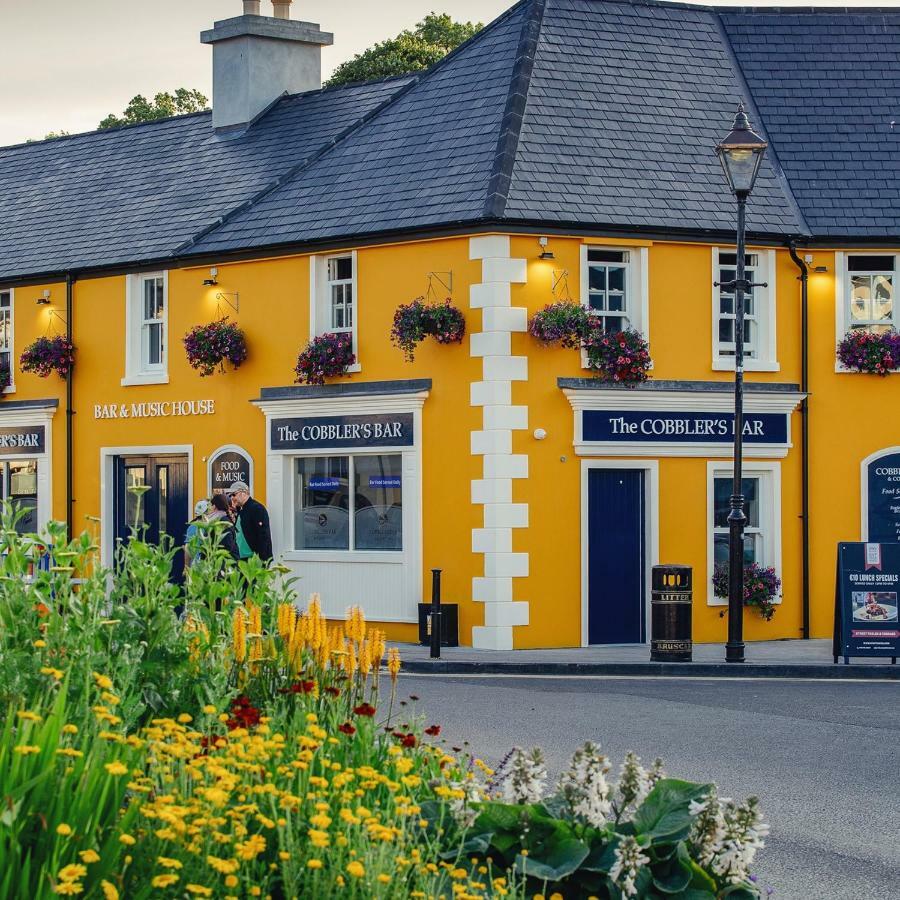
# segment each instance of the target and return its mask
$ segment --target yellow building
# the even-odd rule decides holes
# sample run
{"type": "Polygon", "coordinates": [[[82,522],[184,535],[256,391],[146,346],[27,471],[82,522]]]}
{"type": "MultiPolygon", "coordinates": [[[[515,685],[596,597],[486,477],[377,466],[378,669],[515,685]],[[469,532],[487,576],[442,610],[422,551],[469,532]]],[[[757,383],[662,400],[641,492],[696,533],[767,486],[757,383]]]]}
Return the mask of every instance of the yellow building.
{"type": "Polygon", "coordinates": [[[0,406],[0,489],[29,513],[23,528],[61,518],[76,532],[97,515],[107,564],[137,513],[128,485],[148,484],[141,515],[150,535],[181,541],[192,503],[240,476],[269,508],[276,554],[336,616],[357,602],[395,638],[414,640],[431,568],[443,569],[443,600],[459,604],[460,642],[486,648],[564,647],[647,640],[649,570],[656,562],[694,567],[694,640],[723,641],[725,601],[712,592],[713,566],[724,558],[732,446],[733,300],[713,283],[734,277],[734,207],[713,152],[740,98],[771,145],[748,211],[748,267],[758,286],[748,304],[745,481],[749,517],[745,557],[777,571],[783,590],[771,622],[747,609],[744,632],[750,640],[831,634],[837,541],[897,539],[889,482],[900,469],[893,379],[844,370],[834,348],[849,329],[880,334],[893,325],[893,275],[899,248],[897,141],[875,101],[882,71],[855,72],[852,85],[836,59],[851,59],[880,13],[739,12],[654,3],[523,0],[442,62],[419,75],[320,91],[318,52],[332,37],[312,24],[249,14],[218,23],[202,36],[214,53],[213,111],[141,125],[0,149],[0,360],[12,377],[0,406]],[[580,301],[611,335],[628,326],[650,342],[651,380],[631,388],[598,380],[580,351],[542,344],[528,332],[528,321],[549,303],[580,301]],[[395,310],[419,296],[453,303],[466,317],[462,343],[421,342],[411,363],[390,340],[395,310]],[[244,331],[250,355],[241,366],[203,377],[188,364],[182,338],[193,326],[227,316],[244,331]],[[297,355],[313,337],[335,332],[350,334],[356,363],[323,386],[294,384],[297,355]],[[68,334],[77,350],[66,379],[21,370],[20,355],[38,337],[68,334]],[[849,120],[870,138],[846,143],[849,120]],[[784,62],[803,57],[803,72],[784,62]]]}

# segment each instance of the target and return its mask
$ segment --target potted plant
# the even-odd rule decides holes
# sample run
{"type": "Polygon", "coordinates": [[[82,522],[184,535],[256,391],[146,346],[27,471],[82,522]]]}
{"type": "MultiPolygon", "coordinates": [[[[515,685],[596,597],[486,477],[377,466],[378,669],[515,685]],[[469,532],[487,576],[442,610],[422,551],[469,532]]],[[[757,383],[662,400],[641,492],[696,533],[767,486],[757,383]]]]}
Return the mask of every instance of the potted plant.
{"type": "Polygon", "coordinates": [[[32,372],[41,377],[48,377],[54,370],[63,380],[67,377],[74,363],[74,354],[75,348],[67,338],[61,335],[51,337],[45,336],[37,339],[26,347],[20,357],[20,366],[23,372],[32,372]]]}
{"type": "Polygon", "coordinates": [[[640,333],[632,329],[627,329],[617,332],[605,332],[600,329],[598,320],[593,320],[591,324],[591,330],[584,342],[587,358],[588,367],[596,371],[598,380],[631,386],[647,381],[651,360],[648,344],[640,333]]]}
{"type": "Polygon", "coordinates": [[[837,345],[837,355],[841,364],[845,369],[868,374],[885,375],[900,368],[900,335],[892,328],[883,332],[875,333],[859,329],[851,329],[837,345]]]}
{"type": "MultiPolygon", "coordinates": [[[[776,610],[775,601],[780,593],[781,581],[777,576],[774,568],[761,566],[756,562],[744,566],[744,577],[743,600],[744,605],[756,608],[761,616],[767,621],[771,620],[776,610]]],[[[714,567],[713,582],[714,596],[727,600],[729,589],[728,563],[719,563],[714,567]]]]}
{"type": "Polygon", "coordinates": [[[241,329],[224,317],[213,322],[195,326],[184,336],[183,341],[189,364],[203,377],[213,374],[217,368],[224,373],[226,361],[236,369],[246,360],[248,353],[245,336],[241,329]]]}
{"type": "Polygon", "coordinates": [[[448,297],[443,303],[426,304],[423,298],[417,298],[408,304],[401,304],[395,312],[391,333],[392,342],[403,351],[407,361],[412,363],[417,345],[428,336],[433,337],[439,344],[461,343],[465,334],[465,319],[462,313],[448,297]]]}
{"type": "Polygon", "coordinates": [[[585,339],[588,335],[590,315],[585,307],[578,302],[560,301],[548,305],[534,315],[529,324],[529,333],[538,340],[546,344],[558,344],[564,348],[573,349],[581,348],[585,339]]]}
{"type": "Polygon", "coordinates": [[[2,397],[7,388],[11,385],[12,381],[10,368],[7,363],[0,363],[0,397],[2,397]]]}
{"type": "Polygon", "coordinates": [[[349,367],[355,363],[356,359],[352,349],[352,337],[348,332],[330,333],[315,337],[301,350],[295,367],[296,383],[304,383],[312,385],[323,385],[327,377],[337,377],[346,374],[349,367]]]}

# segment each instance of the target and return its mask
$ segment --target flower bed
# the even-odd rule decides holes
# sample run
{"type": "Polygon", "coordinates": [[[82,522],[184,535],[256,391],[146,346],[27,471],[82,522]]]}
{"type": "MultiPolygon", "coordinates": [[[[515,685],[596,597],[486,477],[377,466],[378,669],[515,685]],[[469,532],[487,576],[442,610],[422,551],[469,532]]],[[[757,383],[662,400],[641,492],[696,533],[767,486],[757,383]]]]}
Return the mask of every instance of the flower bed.
{"type": "Polygon", "coordinates": [[[47,377],[55,371],[61,378],[65,379],[74,364],[74,346],[62,334],[51,337],[40,337],[26,347],[20,357],[20,366],[23,372],[32,372],[41,377],[47,377]]]}
{"type": "Polygon", "coordinates": [[[407,361],[414,362],[415,348],[428,336],[433,337],[439,344],[461,343],[465,334],[465,320],[461,311],[453,305],[449,298],[439,304],[426,304],[422,298],[418,298],[407,304],[400,305],[395,312],[391,333],[392,342],[403,351],[407,361]]]}
{"type": "Polygon", "coordinates": [[[352,336],[348,333],[329,333],[313,338],[300,353],[295,368],[296,382],[317,385],[324,384],[326,378],[345,375],[350,366],[357,362],[352,349],[352,336]]]}
{"type": "Polygon", "coordinates": [[[859,329],[853,329],[847,333],[837,346],[837,355],[840,363],[846,369],[869,374],[886,375],[900,368],[900,335],[893,329],[878,333],[874,333],[859,329]]]}
{"type": "Polygon", "coordinates": [[[557,891],[567,897],[689,896],[694,900],[757,897],[748,870],[765,833],[755,802],[719,801],[713,787],[666,778],[659,762],[646,770],[629,754],[616,784],[606,778],[611,764],[594,745],[583,747],[549,796],[540,752],[514,752],[496,772],[467,754],[447,751],[440,730],[399,697],[400,656],[354,607],[342,622],[325,621],[317,596],[301,611],[280,570],[250,559],[235,566],[219,543],[220,525],[202,526],[183,594],[168,583],[172,550],[133,539],[121,548],[115,572],[102,568],[90,534],[66,544],[64,526],[52,524],[42,536],[16,536],[13,511],[6,509],[0,522],[0,692],[7,709],[0,735],[0,783],[5,801],[0,839],[0,897],[44,900],[54,896],[116,897],[528,897],[557,891]],[[34,565],[52,547],[49,568],[34,565]]]}
{"type": "Polygon", "coordinates": [[[245,336],[240,328],[224,317],[213,322],[195,326],[184,336],[183,341],[189,364],[203,376],[209,376],[217,370],[224,372],[227,361],[236,369],[246,360],[248,353],[245,336]]]}
{"type": "MultiPolygon", "coordinates": [[[[774,568],[753,563],[744,566],[744,586],[743,591],[744,605],[756,608],[761,616],[766,620],[771,620],[777,608],[774,602],[780,594],[781,582],[774,568]]],[[[714,567],[713,586],[715,596],[727,600],[729,591],[728,563],[719,563],[714,567]]]]}

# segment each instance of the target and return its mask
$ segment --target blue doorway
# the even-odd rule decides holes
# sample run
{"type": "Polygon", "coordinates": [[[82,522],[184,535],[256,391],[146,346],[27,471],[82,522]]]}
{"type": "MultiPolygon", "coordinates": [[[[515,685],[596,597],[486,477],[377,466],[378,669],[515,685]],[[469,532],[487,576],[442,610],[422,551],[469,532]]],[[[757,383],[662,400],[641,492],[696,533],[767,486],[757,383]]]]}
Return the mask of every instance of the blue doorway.
{"type": "Polygon", "coordinates": [[[646,526],[645,519],[645,471],[641,469],[589,469],[588,478],[588,644],[644,643],[646,639],[645,593],[646,526]]]}

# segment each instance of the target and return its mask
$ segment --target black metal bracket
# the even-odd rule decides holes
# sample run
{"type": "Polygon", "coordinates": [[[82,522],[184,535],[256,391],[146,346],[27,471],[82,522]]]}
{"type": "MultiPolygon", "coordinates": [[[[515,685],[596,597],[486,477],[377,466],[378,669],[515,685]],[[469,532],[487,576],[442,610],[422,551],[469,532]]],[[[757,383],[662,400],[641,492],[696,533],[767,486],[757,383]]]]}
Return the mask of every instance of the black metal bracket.
{"type": "Polygon", "coordinates": [[[750,282],[749,279],[736,279],[728,282],[713,282],[714,286],[723,288],[730,290],[740,289],[745,292],[755,287],[768,287],[768,282],[756,283],[750,282]]]}

